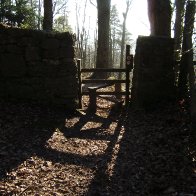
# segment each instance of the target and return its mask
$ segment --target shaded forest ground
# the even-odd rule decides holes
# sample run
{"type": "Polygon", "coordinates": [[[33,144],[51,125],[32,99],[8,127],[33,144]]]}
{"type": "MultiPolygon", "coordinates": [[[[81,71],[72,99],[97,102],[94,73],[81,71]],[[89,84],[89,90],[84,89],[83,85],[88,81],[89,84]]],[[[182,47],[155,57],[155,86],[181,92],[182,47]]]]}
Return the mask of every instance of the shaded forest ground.
{"type": "Polygon", "coordinates": [[[90,115],[85,111],[67,115],[63,109],[46,108],[38,105],[13,103],[0,103],[0,195],[116,195],[135,196],[146,195],[179,195],[184,196],[196,195],[196,169],[195,164],[196,154],[194,141],[189,129],[189,119],[186,110],[176,105],[171,105],[163,107],[158,107],[153,111],[147,112],[143,110],[135,111],[125,108],[119,109],[111,108],[111,103],[99,100],[99,104],[102,108],[94,115],[90,115]]]}

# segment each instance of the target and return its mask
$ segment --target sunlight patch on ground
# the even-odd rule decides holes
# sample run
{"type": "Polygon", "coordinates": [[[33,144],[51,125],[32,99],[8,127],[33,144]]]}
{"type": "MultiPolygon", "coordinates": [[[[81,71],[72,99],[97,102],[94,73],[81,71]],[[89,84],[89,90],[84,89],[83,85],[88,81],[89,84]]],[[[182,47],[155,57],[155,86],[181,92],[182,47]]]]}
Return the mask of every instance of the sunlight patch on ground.
{"type": "Polygon", "coordinates": [[[102,125],[102,123],[98,122],[90,121],[88,122],[82,127],[81,131],[83,130],[94,129],[92,128],[96,129],[94,128],[100,128],[102,125]]]}
{"type": "Polygon", "coordinates": [[[83,156],[90,155],[99,155],[104,154],[104,152],[106,149],[109,142],[110,141],[104,140],[99,140],[85,139],[75,138],[77,137],[71,138],[66,138],[63,133],[58,130],[54,132],[54,133],[48,141],[47,140],[46,146],[49,150],[49,148],[54,149],[60,152],[76,154],[83,156]]]}
{"type": "Polygon", "coordinates": [[[116,122],[112,122],[109,126],[109,130],[111,130],[114,135],[115,130],[117,127],[118,123],[116,122]]]}
{"type": "Polygon", "coordinates": [[[90,183],[94,176],[94,170],[81,166],[72,165],[68,164],[62,164],[44,160],[44,159],[36,156],[32,156],[17,167],[7,174],[9,180],[3,185],[5,190],[11,190],[10,192],[5,193],[5,195],[9,194],[10,195],[23,195],[23,193],[26,195],[35,195],[39,193],[39,195],[72,195],[77,192],[82,192],[80,193],[86,192],[90,183]]]}
{"type": "Polygon", "coordinates": [[[75,124],[79,122],[80,118],[78,117],[73,117],[75,118],[67,119],[65,121],[65,127],[69,128],[74,127],[75,124]]]}
{"type": "Polygon", "coordinates": [[[108,173],[110,176],[111,178],[113,175],[114,169],[116,162],[117,156],[118,158],[118,153],[120,149],[120,144],[124,134],[125,130],[123,126],[122,125],[121,130],[116,143],[113,149],[112,157],[110,162],[108,162],[108,173]]]}

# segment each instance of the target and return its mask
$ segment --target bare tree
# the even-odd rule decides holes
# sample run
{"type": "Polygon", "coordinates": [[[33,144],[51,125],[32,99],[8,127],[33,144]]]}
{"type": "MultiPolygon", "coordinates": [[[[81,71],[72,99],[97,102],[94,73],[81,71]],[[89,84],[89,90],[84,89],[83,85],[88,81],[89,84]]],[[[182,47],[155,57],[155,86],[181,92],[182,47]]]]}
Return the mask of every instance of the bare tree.
{"type": "Polygon", "coordinates": [[[98,45],[97,52],[96,67],[98,68],[102,68],[109,67],[109,32],[110,10],[111,0],[97,0],[98,19],[98,45]]]}
{"type": "Polygon", "coordinates": [[[175,0],[176,13],[175,17],[174,32],[175,43],[176,59],[178,60],[180,59],[181,51],[182,39],[183,25],[184,11],[185,1],[187,0],[175,0]]]}
{"type": "Polygon", "coordinates": [[[193,60],[193,49],[192,38],[194,25],[195,15],[195,1],[188,0],[186,7],[185,20],[184,25],[183,36],[182,55],[180,66],[179,81],[178,86],[179,90],[179,94],[180,98],[187,98],[188,88],[188,73],[190,78],[189,82],[191,86],[190,86],[192,90],[192,93],[195,92],[194,81],[195,79],[193,73],[194,75],[193,60]]]}
{"type": "Polygon", "coordinates": [[[41,4],[41,0],[38,0],[38,21],[37,25],[39,30],[41,29],[41,6],[42,8],[41,4]]]}
{"type": "Polygon", "coordinates": [[[114,67],[120,66],[119,65],[119,53],[120,49],[119,47],[121,36],[121,32],[122,30],[119,18],[119,13],[118,13],[116,5],[113,5],[111,9],[110,20],[110,64],[114,67]]]}
{"type": "MultiPolygon", "coordinates": [[[[90,31],[86,29],[90,28],[90,24],[89,27],[86,26],[86,10],[88,1],[86,0],[84,2],[83,11],[82,9],[83,13],[81,16],[80,10],[81,12],[81,8],[80,4],[82,3],[78,3],[76,0],[76,27],[77,45],[77,56],[82,59],[82,67],[86,67],[87,54],[86,54],[87,52],[89,32],[90,31]]],[[[90,19],[89,20],[90,22],[90,19]]]]}
{"type": "Polygon", "coordinates": [[[52,31],[53,25],[53,10],[52,12],[53,8],[53,1],[51,0],[44,0],[44,13],[43,26],[43,30],[52,31]]]}
{"type": "MultiPolygon", "coordinates": [[[[174,30],[175,46],[175,60],[180,60],[181,56],[181,52],[183,29],[183,25],[184,13],[185,1],[187,0],[175,0],[175,6],[176,10],[175,19],[174,30]]],[[[177,62],[175,65],[175,80],[177,83],[179,70],[179,65],[177,62]]]]}
{"type": "Polygon", "coordinates": [[[122,37],[121,42],[121,51],[120,64],[120,68],[123,68],[124,62],[124,55],[125,43],[126,27],[126,23],[128,12],[130,8],[132,1],[133,0],[127,0],[126,3],[126,10],[123,14],[123,20],[124,18],[123,23],[122,37]]]}
{"type": "Polygon", "coordinates": [[[165,36],[170,37],[171,35],[171,12],[172,14],[171,4],[170,0],[147,0],[148,4],[148,13],[150,24],[151,31],[151,35],[156,36],[165,36]]]}
{"type": "MultiPolygon", "coordinates": [[[[92,4],[97,7],[98,19],[98,36],[96,44],[97,45],[96,60],[96,68],[105,68],[109,67],[110,57],[110,47],[109,43],[110,35],[110,14],[111,0],[97,0],[97,6],[90,0],[91,4],[92,4]]],[[[103,78],[107,76],[105,74],[99,75],[101,74],[93,74],[92,77],[96,78],[103,78]]]]}
{"type": "Polygon", "coordinates": [[[184,53],[184,54],[182,57],[182,67],[184,66],[188,66],[188,77],[189,81],[190,97],[190,104],[191,120],[192,124],[191,128],[195,135],[196,125],[196,93],[195,76],[193,60],[193,44],[192,39],[194,26],[194,22],[196,9],[196,2],[194,1],[188,0],[186,7],[185,22],[184,30],[183,35],[183,44],[182,49],[184,53]]]}
{"type": "Polygon", "coordinates": [[[58,14],[64,14],[64,12],[65,12],[68,1],[69,0],[53,0],[53,18],[58,14]]]}

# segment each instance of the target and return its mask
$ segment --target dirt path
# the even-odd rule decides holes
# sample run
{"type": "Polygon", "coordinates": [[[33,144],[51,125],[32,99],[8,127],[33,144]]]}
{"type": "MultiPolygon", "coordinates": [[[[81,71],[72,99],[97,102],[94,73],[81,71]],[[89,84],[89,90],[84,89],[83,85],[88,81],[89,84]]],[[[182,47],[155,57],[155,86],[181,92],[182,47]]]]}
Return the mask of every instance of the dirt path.
{"type": "MultiPolygon", "coordinates": [[[[146,113],[145,111],[133,111],[101,109],[94,115],[82,112],[69,115],[62,111],[58,111],[50,108],[48,109],[33,105],[21,104],[1,103],[0,122],[0,195],[113,195],[134,195],[192,195],[196,194],[196,169],[194,163],[195,159],[195,148],[191,139],[185,115],[180,114],[178,109],[170,107],[156,111],[146,113]]],[[[104,103],[99,103],[102,108],[109,106],[104,103]]]]}

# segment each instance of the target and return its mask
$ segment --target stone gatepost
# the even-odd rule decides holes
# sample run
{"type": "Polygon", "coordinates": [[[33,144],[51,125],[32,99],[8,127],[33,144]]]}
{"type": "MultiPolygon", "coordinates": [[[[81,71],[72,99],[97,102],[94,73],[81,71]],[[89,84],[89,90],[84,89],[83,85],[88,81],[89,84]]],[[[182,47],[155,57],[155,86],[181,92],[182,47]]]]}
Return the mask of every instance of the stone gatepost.
{"type": "Polygon", "coordinates": [[[132,86],[131,97],[133,106],[146,108],[154,106],[159,103],[167,101],[172,99],[175,97],[174,76],[174,39],[169,38],[165,37],[145,36],[139,36],[137,40],[136,51],[134,62],[134,66],[132,86]]]}

